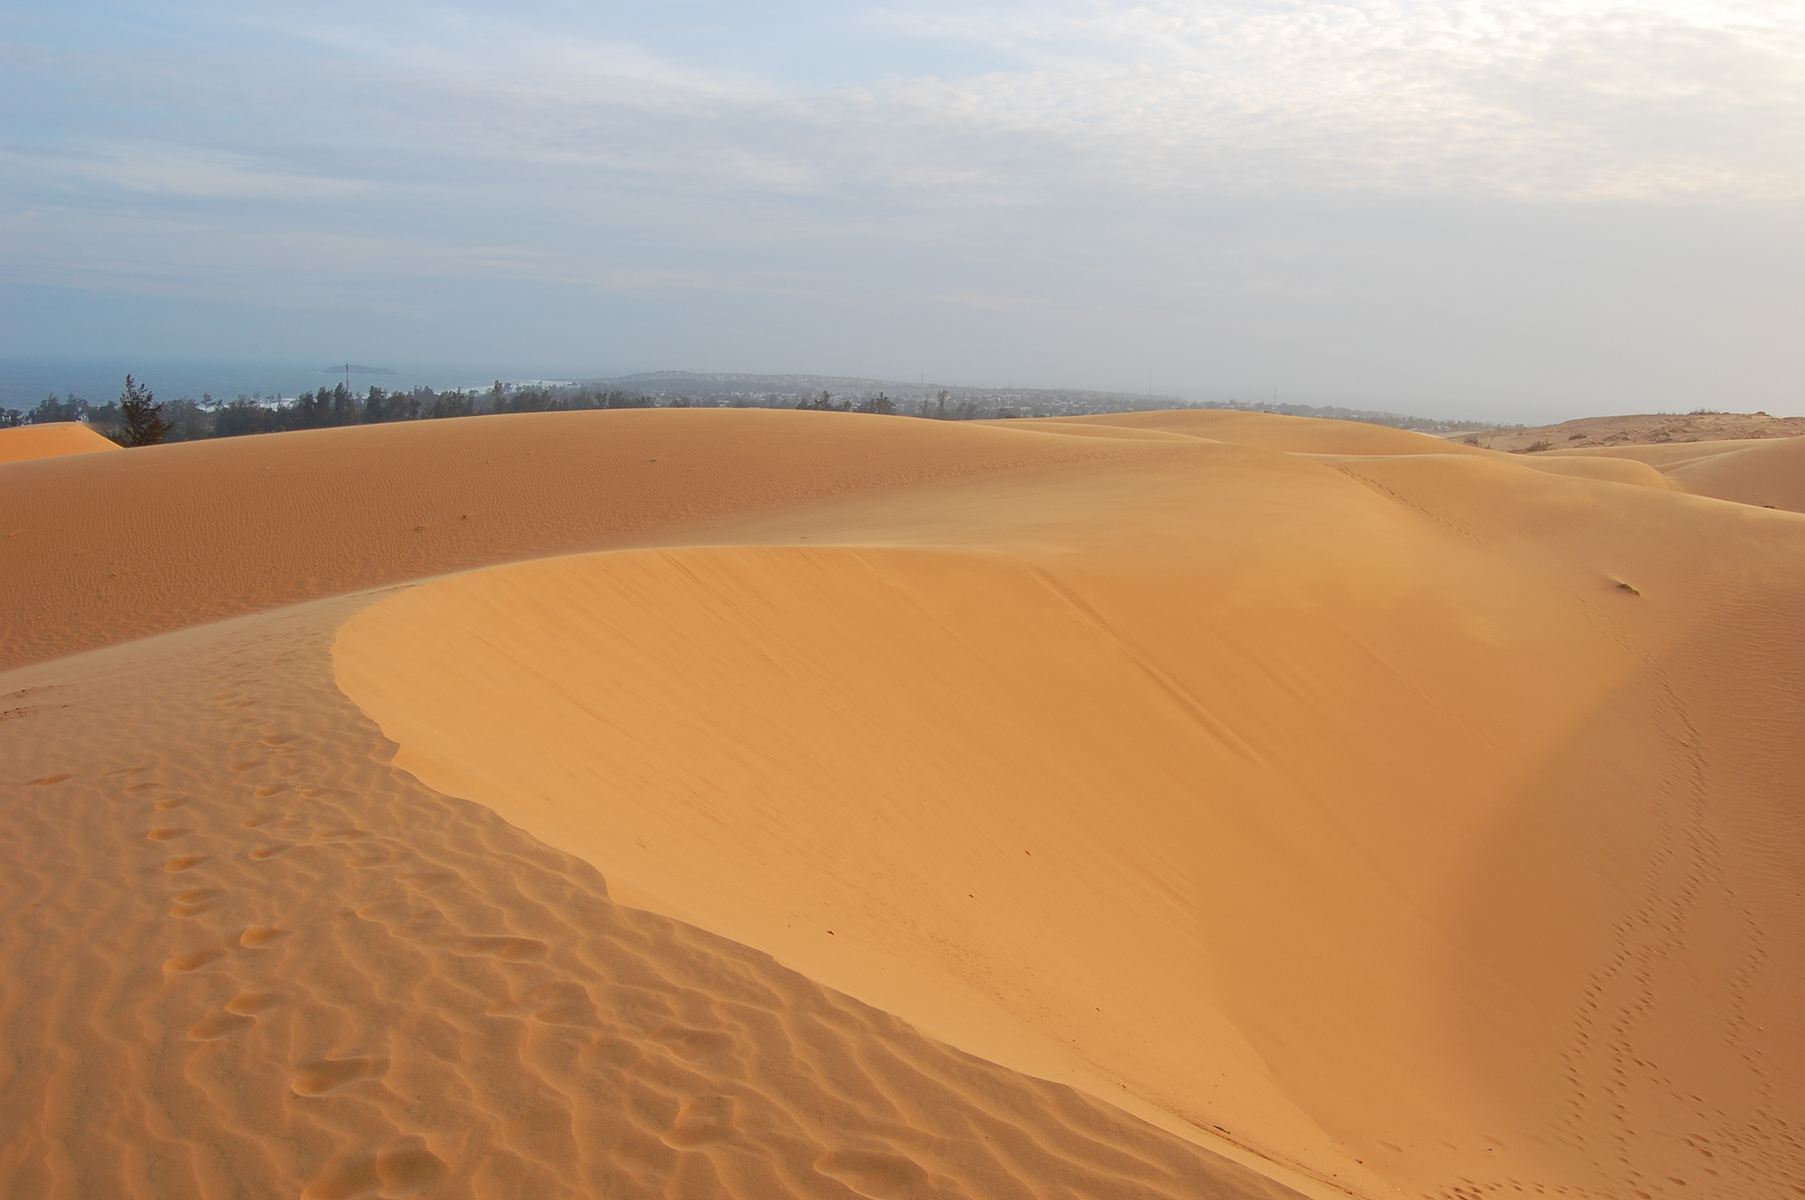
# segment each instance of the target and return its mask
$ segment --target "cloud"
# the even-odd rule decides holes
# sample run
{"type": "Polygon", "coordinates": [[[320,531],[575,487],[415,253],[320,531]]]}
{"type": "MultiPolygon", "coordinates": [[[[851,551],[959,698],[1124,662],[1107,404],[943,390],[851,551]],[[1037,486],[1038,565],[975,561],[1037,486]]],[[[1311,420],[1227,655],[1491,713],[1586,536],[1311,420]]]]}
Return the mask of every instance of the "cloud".
{"type": "Polygon", "coordinates": [[[1034,66],[968,78],[898,80],[885,98],[922,118],[996,130],[1034,131],[1057,139],[1095,164],[1129,173],[1137,185],[1232,190],[1312,186],[1413,193],[1457,191],[1540,199],[1794,198],[1805,192],[1805,157],[1785,151],[1805,134],[1799,95],[1805,83],[1805,14],[1796,5],[1357,3],[1088,5],[1054,17],[1026,13],[896,17],[900,29],[1006,47],[1034,66]]]}
{"type": "Polygon", "coordinates": [[[25,0],[0,33],[0,283],[328,306],[368,327],[409,306],[461,314],[457,350],[501,328],[493,296],[508,295],[510,336],[634,329],[633,353],[730,345],[806,367],[812,347],[868,347],[871,359],[814,363],[869,374],[911,345],[933,365],[999,361],[998,373],[1108,384],[1157,365],[1165,378],[1284,382],[1283,366],[1309,363],[1318,397],[1481,377],[1488,394],[1603,386],[1618,375],[1663,388],[1713,378],[1715,353],[1775,397],[1799,379],[1774,330],[1802,320],[1793,268],[1805,269],[1805,11],[1795,3],[1394,0],[916,2],[873,6],[813,0],[557,0],[228,4],[220,0],[25,0]],[[1668,367],[1631,370],[1645,326],[1668,367]],[[1553,352],[1533,363],[1521,351],[1531,327],[1553,352]]]}
{"type": "MultiPolygon", "coordinates": [[[[219,196],[343,192],[356,183],[322,161],[330,144],[369,178],[426,180],[436,172],[483,168],[607,173],[641,185],[824,194],[875,186],[983,200],[1029,199],[1049,188],[1231,195],[1318,189],[1397,195],[1490,195],[1532,200],[1779,200],[1805,197],[1805,10],[1782,4],[1475,3],[1459,0],[1198,4],[1152,1],[861,9],[839,32],[832,72],[779,56],[769,63],[689,52],[681,22],[580,20],[562,5],[493,10],[471,5],[192,10],[221,24],[152,63],[102,62],[105,48],[85,52],[101,90],[147,91],[173,119],[156,143],[75,140],[95,175],[131,187],[219,196]],[[931,69],[940,56],[989,66],[952,72],[931,69]],[[854,85],[838,79],[863,59],[871,71],[854,85]],[[266,146],[245,145],[246,125],[266,136],[266,146]],[[896,43],[919,47],[911,56],[883,52],[896,43]]],[[[737,19],[747,45],[766,50],[804,26],[796,13],[763,29],[756,9],[737,19]]]]}
{"type": "Polygon", "coordinates": [[[0,153],[0,160],[16,170],[29,170],[42,175],[102,183],[131,192],[202,198],[280,198],[298,200],[344,197],[365,191],[371,186],[365,181],[271,167],[251,157],[178,146],[103,143],[80,153],[0,153]]]}

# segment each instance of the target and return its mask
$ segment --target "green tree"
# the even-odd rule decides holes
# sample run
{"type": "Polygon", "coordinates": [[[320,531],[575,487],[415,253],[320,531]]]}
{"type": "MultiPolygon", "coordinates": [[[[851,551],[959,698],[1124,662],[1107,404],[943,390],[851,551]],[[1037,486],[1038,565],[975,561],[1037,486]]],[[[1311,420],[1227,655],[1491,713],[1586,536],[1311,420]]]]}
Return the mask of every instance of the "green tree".
{"type": "Polygon", "coordinates": [[[171,427],[162,415],[162,406],[156,403],[150,390],[136,383],[128,373],[125,380],[125,388],[120,397],[119,406],[123,427],[118,437],[120,444],[129,447],[154,445],[163,442],[171,427]]]}
{"type": "Polygon", "coordinates": [[[32,409],[26,416],[25,421],[35,424],[84,420],[91,408],[86,401],[69,394],[64,401],[58,401],[53,393],[32,409]]]}

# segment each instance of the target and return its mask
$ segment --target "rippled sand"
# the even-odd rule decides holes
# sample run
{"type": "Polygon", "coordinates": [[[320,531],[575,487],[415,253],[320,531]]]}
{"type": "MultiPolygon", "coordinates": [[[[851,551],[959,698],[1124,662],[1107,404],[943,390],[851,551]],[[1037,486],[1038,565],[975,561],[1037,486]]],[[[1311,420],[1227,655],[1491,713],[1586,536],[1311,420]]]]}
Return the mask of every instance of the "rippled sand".
{"type": "MultiPolygon", "coordinates": [[[[1805,517],[1713,498],[1663,456],[1508,456],[1382,428],[1218,412],[962,425],[832,414],[708,411],[547,414],[250,438],[0,465],[1,748],[0,1189],[8,1195],[1474,1196],[1523,1192],[1588,1197],[1785,1195],[1805,1180],[1805,1028],[1796,1005],[1805,967],[1805,517]]],[[[1716,460],[1721,495],[1773,475],[1716,460]]]]}

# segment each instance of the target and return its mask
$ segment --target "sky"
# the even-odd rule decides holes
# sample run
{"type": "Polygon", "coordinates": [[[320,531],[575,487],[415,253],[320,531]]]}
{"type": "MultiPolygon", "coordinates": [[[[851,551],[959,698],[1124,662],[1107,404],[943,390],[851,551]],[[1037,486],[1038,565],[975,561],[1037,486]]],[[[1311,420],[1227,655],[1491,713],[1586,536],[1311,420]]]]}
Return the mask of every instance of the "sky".
{"type": "Polygon", "coordinates": [[[1596,413],[1710,408],[1805,413],[1805,3],[1646,2],[1005,2],[471,3],[10,0],[0,8],[0,360],[13,364],[120,362],[432,364],[485,376],[563,377],[657,370],[803,372],[966,384],[1151,390],[1192,399],[1341,404],[1464,418],[1539,421],[1596,413]]]}

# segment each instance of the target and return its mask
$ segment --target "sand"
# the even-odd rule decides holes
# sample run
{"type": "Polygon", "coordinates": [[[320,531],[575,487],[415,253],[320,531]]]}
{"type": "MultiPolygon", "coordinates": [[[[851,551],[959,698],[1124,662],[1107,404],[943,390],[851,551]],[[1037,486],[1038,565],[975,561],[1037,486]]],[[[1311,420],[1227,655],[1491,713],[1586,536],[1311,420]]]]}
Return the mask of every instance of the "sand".
{"type": "Polygon", "coordinates": [[[0,464],[121,449],[117,444],[80,422],[59,422],[0,429],[0,464]]]}
{"type": "Polygon", "coordinates": [[[446,572],[579,550],[721,536],[723,520],[736,514],[775,513],[799,503],[831,504],[850,495],[1026,466],[1084,461],[1106,450],[1085,440],[919,421],[871,422],[860,415],[708,410],[699,420],[673,422],[671,412],[533,414],[298,432],[157,446],[117,455],[11,464],[0,473],[0,511],[9,569],[0,579],[0,669],[232,616],[446,572]]]}
{"type": "Polygon", "coordinates": [[[958,425],[848,415],[699,411],[500,417],[195,444],[0,468],[10,518],[4,578],[9,826],[1,1090],[0,1180],[9,1194],[372,1194],[1473,1196],[1518,1191],[1593,1197],[1794,1195],[1805,1178],[1805,1040],[1796,993],[1805,971],[1804,818],[1805,517],[1676,491],[1671,462],[1494,453],[1376,427],[1231,413],[958,425]]]}
{"type": "Polygon", "coordinates": [[[1507,427],[1448,435],[1450,441],[1509,452],[1523,452],[1531,448],[1588,450],[1601,447],[1800,437],[1805,435],[1805,417],[1774,417],[1764,412],[1739,413],[1702,411],[1685,414],[1638,414],[1583,418],[1541,427],[1507,427]]]}
{"type": "MultiPolygon", "coordinates": [[[[1780,439],[1753,439],[1601,448],[1590,455],[1607,456],[1621,462],[1641,462],[1657,470],[1674,485],[1691,493],[1752,505],[1805,513],[1805,436],[1780,439]]],[[[1545,464],[1567,457],[1564,451],[1539,458],[1545,464]]],[[[1589,457],[1587,461],[1601,461],[1601,457],[1589,457]]]]}
{"type": "Polygon", "coordinates": [[[333,685],[328,645],[359,600],[291,607],[8,674],[6,826],[0,866],[0,1195],[19,1196],[769,1197],[1098,1195],[1282,1200],[1284,1188],[1080,1094],[971,1058],[738,944],[614,902],[590,865],[543,845],[478,805],[434,793],[389,764],[394,749],[333,685]]]}
{"type": "MultiPolygon", "coordinates": [[[[1805,513],[1805,417],[1773,417],[1763,413],[1748,414],[1703,412],[1684,415],[1667,414],[1586,418],[1534,429],[1501,429],[1448,437],[1451,446],[1502,450],[1520,454],[1542,469],[1609,478],[1600,465],[1607,462],[1647,464],[1674,488],[1704,496],[1805,513]]],[[[1652,483],[1646,476],[1624,476],[1620,481],[1652,483]]]]}

